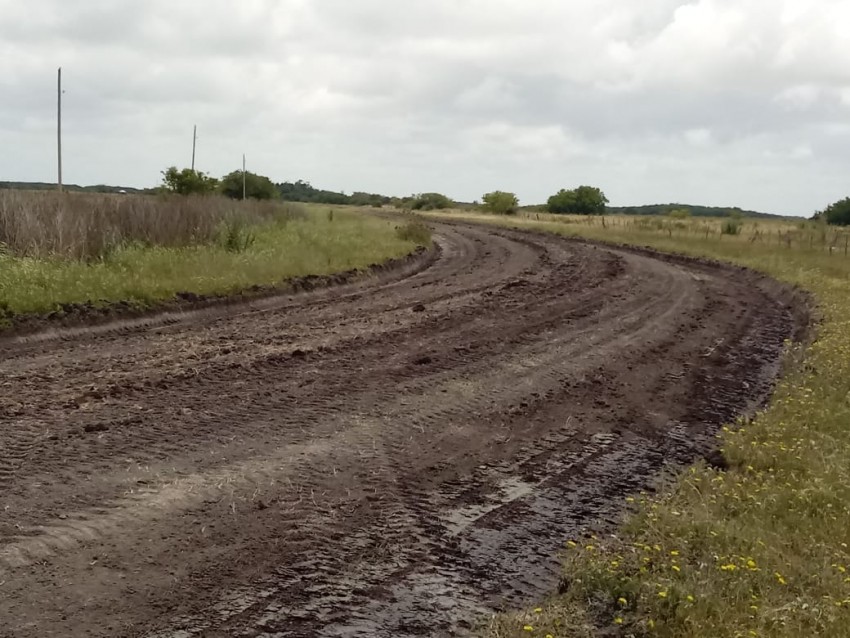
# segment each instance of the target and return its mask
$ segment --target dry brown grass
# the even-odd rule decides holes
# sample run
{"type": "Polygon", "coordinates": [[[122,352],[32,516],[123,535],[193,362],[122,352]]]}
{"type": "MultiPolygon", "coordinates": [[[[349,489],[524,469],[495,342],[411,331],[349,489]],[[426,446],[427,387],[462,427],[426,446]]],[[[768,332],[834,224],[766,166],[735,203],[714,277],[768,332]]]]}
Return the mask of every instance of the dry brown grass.
{"type": "Polygon", "coordinates": [[[242,203],[221,197],[141,196],[38,192],[30,191],[0,191],[0,249],[12,255],[24,257],[60,257],[89,260],[102,258],[120,246],[139,244],[152,246],[181,247],[214,242],[224,225],[236,220],[244,225],[268,220],[303,216],[303,209],[295,204],[250,201],[242,203]]]}

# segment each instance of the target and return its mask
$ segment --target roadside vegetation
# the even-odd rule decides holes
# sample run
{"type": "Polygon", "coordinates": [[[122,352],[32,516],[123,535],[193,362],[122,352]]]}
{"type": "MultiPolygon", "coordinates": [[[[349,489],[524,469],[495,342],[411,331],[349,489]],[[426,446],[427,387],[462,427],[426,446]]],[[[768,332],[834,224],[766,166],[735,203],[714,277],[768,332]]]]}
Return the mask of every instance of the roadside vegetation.
{"type": "Polygon", "coordinates": [[[569,190],[563,189],[548,199],[547,206],[548,212],[556,214],[568,214],[591,215],[603,214],[609,201],[603,192],[598,188],[590,186],[579,186],[578,188],[569,190]]]}
{"type": "Polygon", "coordinates": [[[659,250],[720,259],[761,271],[812,292],[820,318],[813,343],[801,352],[789,350],[789,366],[768,408],[751,418],[725,426],[717,439],[729,468],[720,470],[701,462],[674,477],[657,495],[624,495],[624,508],[630,511],[624,526],[613,534],[564,539],[563,593],[529,611],[500,616],[482,633],[489,638],[547,637],[784,638],[807,636],[850,636],[850,367],[850,257],[847,253],[849,231],[818,222],[799,222],[736,220],[736,233],[723,232],[728,219],[527,216],[467,216],[502,225],[528,228],[609,242],[653,247],[659,250]]]}
{"type": "Polygon", "coordinates": [[[850,197],[849,197],[829,205],[826,209],[815,214],[814,220],[822,220],[829,224],[835,225],[846,226],[850,225],[850,197]]]}
{"type": "Polygon", "coordinates": [[[218,196],[134,196],[0,191],[0,319],[7,321],[14,314],[56,312],[62,304],[124,302],[144,307],[186,292],[198,295],[224,295],[257,286],[273,286],[290,277],[326,274],[360,268],[410,253],[420,243],[430,242],[430,234],[399,235],[395,223],[348,211],[337,211],[288,203],[250,200],[242,203],[218,196]]]}
{"type": "Polygon", "coordinates": [[[482,199],[482,209],[492,214],[505,215],[511,215],[516,213],[519,206],[519,201],[516,195],[512,192],[494,191],[484,195],[482,199]]]}

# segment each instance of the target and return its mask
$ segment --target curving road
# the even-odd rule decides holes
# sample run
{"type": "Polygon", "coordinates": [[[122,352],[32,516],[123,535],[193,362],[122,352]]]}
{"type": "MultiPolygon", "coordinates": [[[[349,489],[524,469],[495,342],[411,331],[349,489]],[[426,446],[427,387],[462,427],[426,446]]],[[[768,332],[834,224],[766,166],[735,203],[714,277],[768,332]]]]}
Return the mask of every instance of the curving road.
{"type": "Polygon", "coordinates": [[[770,281],[738,269],[526,233],[459,224],[436,224],[437,251],[372,279],[329,289],[91,327],[41,332],[0,342],[0,634],[18,637],[87,636],[192,637],[461,635],[495,610],[527,603],[558,585],[557,552],[566,538],[616,523],[626,494],[642,487],[667,464],[682,464],[709,450],[718,425],[764,400],[777,370],[784,340],[800,328],[800,316],[770,281]]]}

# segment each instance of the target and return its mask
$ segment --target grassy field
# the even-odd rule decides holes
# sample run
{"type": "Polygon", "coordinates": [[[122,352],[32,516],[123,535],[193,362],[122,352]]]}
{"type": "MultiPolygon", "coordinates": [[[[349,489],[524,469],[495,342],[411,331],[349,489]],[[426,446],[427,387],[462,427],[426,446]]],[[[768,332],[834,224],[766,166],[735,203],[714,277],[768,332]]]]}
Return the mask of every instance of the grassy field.
{"type": "MultiPolygon", "coordinates": [[[[60,219],[48,209],[42,211],[42,220],[18,225],[17,244],[5,243],[6,249],[0,253],[0,309],[7,315],[50,311],[64,303],[127,301],[143,307],[173,297],[178,291],[204,295],[225,294],[257,285],[274,285],[289,277],[327,274],[363,267],[410,253],[418,245],[429,241],[427,233],[405,234],[396,230],[398,224],[350,211],[332,211],[325,207],[270,207],[230,216],[214,210],[204,216],[204,201],[183,202],[185,218],[165,221],[162,212],[146,204],[139,217],[128,214],[120,224],[108,210],[81,221],[60,219]],[[86,242],[97,249],[90,253],[81,252],[79,245],[86,242]],[[67,230],[72,222],[85,229],[70,235],[67,230]],[[162,240],[140,238],[155,231],[160,234],[162,240]],[[117,242],[115,227],[127,230],[117,242]],[[148,228],[138,220],[149,220],[148,228]]],[[[9,230],[13,215],[7,213],[3,230],[9,230]]],[[[209,202],[212,207],[222,207],[222,201],[209,202]]]]}
{"type": "Polygon", "coordinates": [[[724,472],[699,464],[685,471],[657,496],[632,495],[622,504],[631,512],[621,531],[610,537],[564,539],[564,579],[568,590],[534,609],[497,618],[482,634],[491,638],[605,636],[723,638],[850,636],[850,337],[850,257],[845,257],[846,233],[811,223],[745,221],[736,235],[722,234],[723,221],[616,218],[598,219],[475,217],[489,222],[720,259],[753,268],[812,292],[820,319],[814,343],[804,351],[789,354],[794,363],[779,384],[769,408],[750,419],[726,426],[718,442],[731,466],[724,472]]]}

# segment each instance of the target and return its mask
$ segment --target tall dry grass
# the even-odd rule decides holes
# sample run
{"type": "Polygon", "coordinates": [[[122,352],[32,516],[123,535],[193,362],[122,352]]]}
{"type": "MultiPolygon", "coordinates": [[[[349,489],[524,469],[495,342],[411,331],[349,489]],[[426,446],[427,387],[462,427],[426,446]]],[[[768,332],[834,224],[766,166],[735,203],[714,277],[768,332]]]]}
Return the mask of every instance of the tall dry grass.
{"type": "Polygon", "coordinates": [[[15,314],[63,312],[62,305],[88,303],[98,306],[121,300],[137,306],[151,306],[162,300],[173,299],[178,292],[202,295],[225,295],[258,286],[276,286],[288,278],[309,275],[322,275],[362,268],[410,253],[418,242],[398,237],[396,222],[337,208],[332,216],[328,207],[307,206],[300,208],[274,206],[275,215],[288,212],[285,223],[274,222],[242,227],[242,234],[237,233],[239,218],[224,223],[214,242],[180,247],[146,246],[134,242],[120,247],[103,259],[31,258],[0,254],[0,330],[15,314]]]}
{"type": "Polygon", "coordinates": [[[151,196],[61,193],[26,191],[0,191],[0,249],[9,254],[22,257],[60,257],[83,260],[100,259],[121,246],[135,243],[152,246],[179,247],[208,243],[216,240],[223,226],[235,223],[244,225],[279,219],[301,218],[304,214],[301,205],[277,202],[237,201],[218,196],[194,197],[163,195],[151,196]]]}

